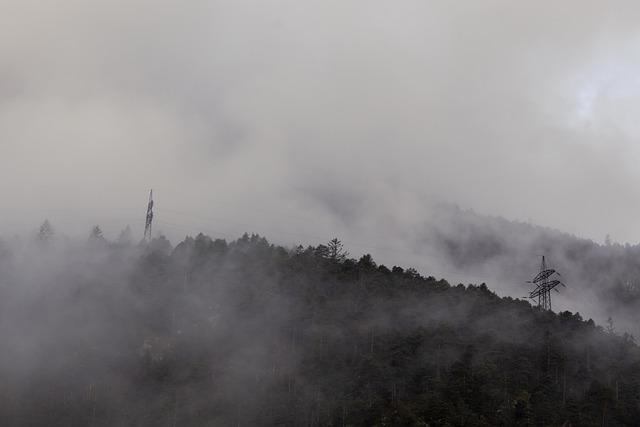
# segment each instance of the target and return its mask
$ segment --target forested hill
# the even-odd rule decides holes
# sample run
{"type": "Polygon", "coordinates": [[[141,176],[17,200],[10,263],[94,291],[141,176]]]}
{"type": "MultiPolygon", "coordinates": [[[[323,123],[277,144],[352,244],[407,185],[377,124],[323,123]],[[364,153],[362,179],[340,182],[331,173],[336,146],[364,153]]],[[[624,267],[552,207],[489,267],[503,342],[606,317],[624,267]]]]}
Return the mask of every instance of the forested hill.
{"type": "Polygon", "coordinates": [[[618,330],[640,335],[640,245],[618,244],[602,236],[606,243],[602,244],[552,229],[497,217],[485,216],[450,205],[443,204],[434,209],[422,229],[422,245],[443,256],[450,262],[450,270],[469,273],[469,277],[485,276],[487,283],[498,281],[501,288],[507,288],[500,293],[521,296],[528,295],[532,288],[526,281],[534,277],[540,264],[540,255],[545,255],[550,266],[563,274],[561,279],[567,286],[559,294],[553,293],[554,308],[578,311],[603,323],[610,316],[614,319],[618,330]]]}
{"type": "Polygon", "coordinates": [[[83,244],[47,239],[25,245],[5,241],[0,254],[0,426],[207,426],[387,426],[636,425],[640,417],[640,352],[630,335],[621,336],[569,312],[542,312],[523,300],[498,297],[483,284],[465,286],[421,276],[414,269],[379,265],[368,255],[351,260],[337,240],[315,247],[287,249],[269,244],[263,237],[246,235],[231,243],[202,235],[186,239],[174,248],[164,238],[134,246],[123,240],[111,244],[98,235],[83,244]]]}

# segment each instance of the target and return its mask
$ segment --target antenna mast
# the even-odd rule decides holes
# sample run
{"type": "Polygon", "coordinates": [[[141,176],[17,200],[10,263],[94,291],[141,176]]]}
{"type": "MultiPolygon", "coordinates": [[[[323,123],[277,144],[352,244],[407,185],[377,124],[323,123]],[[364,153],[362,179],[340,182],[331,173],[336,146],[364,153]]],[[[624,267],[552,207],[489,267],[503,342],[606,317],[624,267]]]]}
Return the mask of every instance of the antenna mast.
{"type": "Polygon", "coordinates": [[[144,235],[143,241],[147,241],[151,240],[152,225],[153,213],[153,204],[152,191],[151,189],[150,193],[148,205],[147,210],[145,226],[144,235]]]}
{"type": "Polygon", "coordinates": [[[536,289],[530,293],[529,298],[533,299],[538,298],[538,307],[544,310],[551,310],[551,291],[558,285],[566,286],[558,280],[548,280],[554,273],[560,275],[553,269],[547,269],[545,260],[545,256],[542,256],[542,261],[540,271],[533,280],[528,282],[536,284],[536,289]]]}

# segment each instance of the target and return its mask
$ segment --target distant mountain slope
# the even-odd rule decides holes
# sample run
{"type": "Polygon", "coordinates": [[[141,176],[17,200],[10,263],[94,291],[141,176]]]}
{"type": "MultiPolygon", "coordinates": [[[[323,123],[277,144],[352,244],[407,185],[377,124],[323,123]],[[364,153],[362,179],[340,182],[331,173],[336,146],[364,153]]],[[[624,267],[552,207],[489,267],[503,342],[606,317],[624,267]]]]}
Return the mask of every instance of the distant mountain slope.
{"type": "Polygon", "coordinates": [[[91,242],[86,246],[67,242],[2,252],[0,280],[0,425],[125,425],[130,426],[217,425],[264,426],[331,425],[376,426],[390,425],[441,426],[552,425],[633,425],[640,417],[640,350],[629,335],[619,336],[569,312],[542,312],[522,300],[498,297],[484,285],[452,286],[443,280],[420,276],[415,270],[377,265],[369,255],[350,260],[337,239],[325,245],[289,250],[272,245],[258,235],[246,235],[231,243],[201,235],[183,241],[173,250],[165,239],[138,246],[91,242]]]}
{"type": "Polygon", "coordinates": [[[619,328],[636,334],[640,332],[640,268],[640,245],[600,245],[588,239],[582,239],[559,231],[497,217],[482,216],[471,211],[464,211],[453,205],[442,205],[436,209],[424,228],[424,243],[446,256],[454,270],[487,276],[487,283],[491,286],[491,277],[510,282],[512,287],[507,293],[524,297],[532,289],[524,280],[530,280],[537,272],[542,254],[562,276],[562,281],[568,285],[551,297],[558,302],[553,307],[558,310],[578,310],[602,322],[611,315],[616,321],[619,328]],[[523,278],[523,272],[529,272],[530,276],[523,278]]]}

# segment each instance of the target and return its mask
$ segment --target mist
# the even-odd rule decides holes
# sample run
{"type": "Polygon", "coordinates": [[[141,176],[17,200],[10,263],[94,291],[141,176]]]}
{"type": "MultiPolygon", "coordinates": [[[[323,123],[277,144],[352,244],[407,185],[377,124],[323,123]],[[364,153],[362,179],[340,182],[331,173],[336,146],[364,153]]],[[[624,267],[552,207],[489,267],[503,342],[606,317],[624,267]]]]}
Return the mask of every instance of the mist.
{"type": "MultiPolygon", "coordinates": [[[[567,287],[552,295],[554,310],[576,312],[602,326],[612,316],[619,333],[639,334],[635,301],[640,273],[634,265],[640,241],[640,203],[636,195],[640,149],[637,144],[640,82],[632,71],[639,66],[637,3],[581,1],[516,4],[501,0],[472,4],[407,1],[402,3],[318,1],[174,2],[7,1],[0,7],[0,231],[1,329],[5,344],[0,365],[11,389],[33,394],[30,380],[43,373],[51,385],[85,360],[97,364],[74,377],[91,391],[98,373],[121,372],[123,382],[108,383],[124,396],[139,396],[128,375],[146,363],[156,369],[180,330],[193,343],[210,331],[216,343],[230,341],[237,313],[224,307],[230,301],[241,306],[243,295],[235,294],[237,265],[222,262],[199,277],[216,277],[219,283],[202,294],[190,294],[188,264],[175,249],[191,245],[199,233],[229,245],[245,233],[262,235],[292,258],[338,237],[355,262],[369,254],[381,265],[415,270],[433,285],[443,278],[453,285],[484,284],[501,298],[527,298],[543,254],[567,287]],[[167,305],[177,294],[147,298],[154,279],[183,288],[177,314],[167,305]],[[150,189],[155,199],[152,248],[140,244],[150,189]],[[55,239],[46,247],[37,242],[39,228],[46,218],[53,227],[55,239]],[[87,237],[97,224],[105,235],[97,243],[87,237]],[[130,332],[115,331],[111,325],[136,325],[130,332]],[[105,359],[124,369],[105,369],[105,359]],[[128,225],[132,234],[119,238],[128,225]],[[609,235],[614,245],[601,245],[609,235]]],[[[257,372],[275,371],[265,342],[253,341],[252,325],[268,319],[279,335],[268,344],[287,349],[298,336],[285,330],[298,313],[281,320],[278,307],[296,307],[298,295],[263,290],[268,306],[236,330],[239,346],[224,347],[257,372]]],[[[381,315],[356,324],[362,336],[388,330],[395,320],[381,315]]],[[[246,384],[241,364],[224,368],[228,386],[246,384]]],[[[417,323],[439,322],[450,307],[444,303],[417,323]]],[[[452,323],[462,326],[473,310],[462,302],[452,323]]],[[[333,340],[351,348],[355,337],[336,331],[333,340]]],[[[250,283],[281,283],[262,270],[250,283]]],[[[289,382],[293,373],[284,369],[267,383],[289,382]]],[[[282,366],[295,366],[298,361],[282,349],[282,366]]],[[[352,309],[353,300],[336,300],[334,306],[352,309]]],[[[236,389],[231,395],[243,400],[249,391],[236,389]]],[[[514,331],[502,337],[511,343],[520,339],[514,331]]],[[[487,317],[484,324],[492,327],[500,321],[487,317]]],[[[464,352],[458,347],[449,356],[453,360],[464,352]]],[[[409,304],[406,312],[419,312],[422,308],[409,304]]],[[[48,388],[41,401],[57,393],[48,388]]]]}
{"type": "MultiPolygon", "coordinates": [[[[44,224],[35,238],[4,239],[0,248],[0,421],[8,425],[204,425],[294,425],[334,423],[370,425],[378,419],[445,419],[448,399],[463,399],[469,407],[492,405],[503,409],[482,412],[490,424],[517,416],[516,404],[504,398],[506,392],[517,401],[525,384],[546,381],[570,386],[556,390],[584,403],[586,416],[599,417],[600,404],[588,403],[601,381],[619,382],[625,407],[632,409],[633,372],[640,357],[633,336],[609,325],[609,330],[565,309],[558,314],[532,308],[530,302],[510,297],[501,298],[485,284],[467,286],[420,275],[415,269],[379,264],[368,254],[352,259],[339,239],[315,246],[277,247],[255,233],[230,241],[199,234],[173,245],[163,236],[137,244],[125,230],[115,242],[105,239],[99,227],[93,227],[88,237],[75,239],[47,232],[44,224]],[[467,378],[486,383],[479,394],[457,387],[460,367],[477,372],[467,378]],[[410,408],[416,395],[430,403],[412,414],[410,408]]],[[[473,250],[470,254],[480,260],[490,252],[473,250]]],[[[457,261],[466,266],[470,259],[451,257],[451,267],[457,261]]],[[[572,412],[566,409],[555,417],[571,417],[572,412]]],[[[635,417],[622,412],[604,417],[635,417]]],[[[477,238],[472,232],[468,243],[477,238]]]]}
{"type": "Polygon", "coordinates": [[[321,244],[338,235],[354,256],[369,253],[385,264],[414,266],[422,273],[465,283],[505,279],[492,287],[503,295],[522,296],[521,282],[529,280],[540,253],[523,252],[515,265],[487,275],[485,265],[466,272],[448,264],[449,255],[424,230],[457,233],[433,207],[449,202],[478,213],[547,227],[601,243],[608,234],[614,242],[636,244],[640,239],[637,221],[640,207],[635,196],[638,150],[635,143],[638,80],[630,71],[638,63],[634,2],[607,5],[596,2],[540,3],[516,6],[503,1],[466,5],[409,2],[392,6],[382,3],[310,2],[303,7],[291,1],[179,4],[174,2],[94,3],[67,1],[54,6],[40,2],[8,2],[0,27],[0,136],[3,209],[0,233],[4,236],[35,234],[46,217],[61,235],[82,239],[96,223],[112,241],[127,224],[141,239],[148,191],[155,189],[156,211],[154,230],[174,243],[201,232],[230,241],[248,230],[284,246],[321,244]]]}
{"type": "MultiPolygon", "coordinates": [[[[0,127],[4,234],[32,229],[46,217],[59,224],[80,233],[96,222],[115,221],[113,233],[141,216],[138,210],[150,188],[261,210],[326,221],[333,226],[329,238],[342,232],[336,225],[367,226],[385,234],[385,221],[403,222],[423,215],[414,201],[436,197],[485,214],[532,222],[599,241],[608,233],[614,241],[635,243],[640,240],[637,218],[640,207],[634,196],[638,155],[635,143],[638,81],[630,71],[638,62],[634,3],[569,2],[559,5],[548,2],[517,6],[503,1],[466,5],[409,2],[392,6],[382,3],[310,2],[303,7],[293,2],[198,2],[188,6],[172,2],[48,3],[10,1],[3,6],[0,54],[0,127]]],[[[238,213],[181,199],[166,201],[166,209],[232,222],[238,213]]],[[[191,217],[164,219],[184,228],[197,226],[191,217]]],[[[270,227],[270,222],[252,219],[249,225],[270,227]]],[[[214,223],[211,228],[226,232],[224,224],[214,223]]]]}

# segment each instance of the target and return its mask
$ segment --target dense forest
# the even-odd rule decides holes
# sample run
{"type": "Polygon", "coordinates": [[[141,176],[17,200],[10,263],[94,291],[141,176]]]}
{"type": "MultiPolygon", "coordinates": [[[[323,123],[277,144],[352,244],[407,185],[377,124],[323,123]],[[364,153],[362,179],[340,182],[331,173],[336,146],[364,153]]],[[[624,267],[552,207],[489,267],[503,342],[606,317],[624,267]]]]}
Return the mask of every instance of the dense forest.
{"type": "Polygon", "coordinates": [[[201,234],[173,246],[163,237],[133,245],[128,229],[114,242],[107,241],[96,226],[86,242],[54,237],[50,224],[44,223],[35,241],[3,240],[0,246],[0,426],[315,426],[611,426],[636,425],[640,417],[640,351],[630,334],[618,334],[613,321],[602,327],[576,313],[540,311],[525,300],[497,296],[486,284],[454,284],[421,275],[412,268],[378,265],[370,255],[352,259],[337,239],[318,246],[285,248],[271,244],[263,237],[246,234],[231,243],[201,234]]]}

